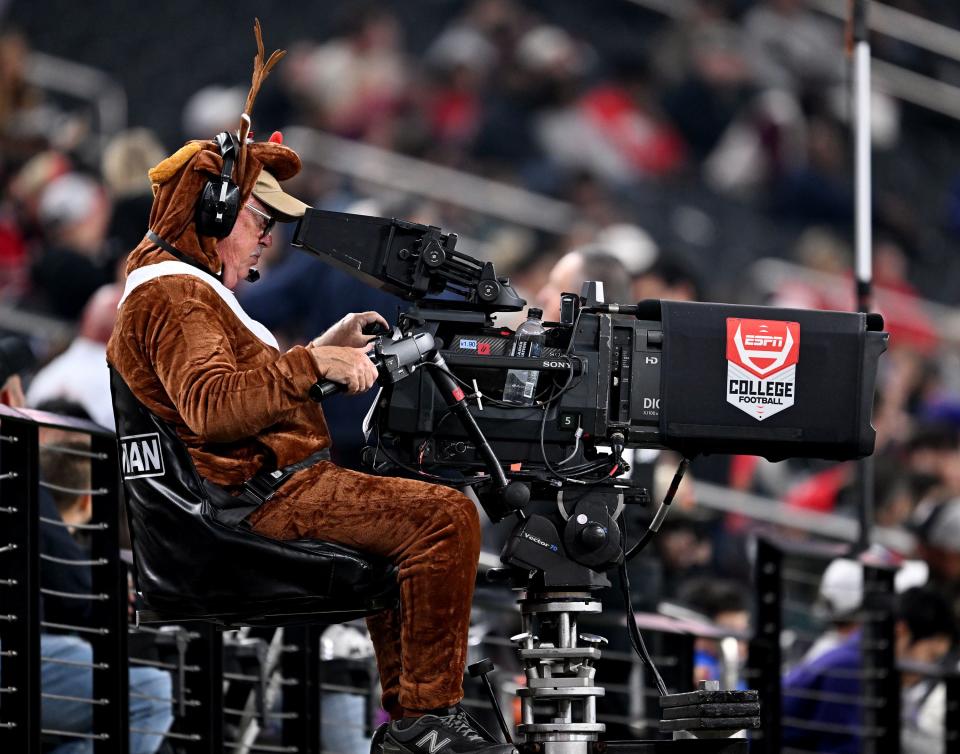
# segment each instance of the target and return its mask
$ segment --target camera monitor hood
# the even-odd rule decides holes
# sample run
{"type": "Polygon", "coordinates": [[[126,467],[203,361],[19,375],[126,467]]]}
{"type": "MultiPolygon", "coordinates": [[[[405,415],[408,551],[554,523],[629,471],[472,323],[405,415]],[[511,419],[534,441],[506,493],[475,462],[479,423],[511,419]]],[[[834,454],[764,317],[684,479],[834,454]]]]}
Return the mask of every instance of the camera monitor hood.
{"type": "Polygon", "coordinates": [[[497,278],[492,262],[483,262],[455,250],[457,234],[445,234],[437,227],[393,219],[356,215],[309,208],[298,224],[292,243],[358,278],[367,284],[406,299],[420,301],[423,306],[444,292],[463,298],[463,303],[444,299],[440,305],[451,309],[466,304],[469,308],[486,312],[519,311],[527,303],[516,294],[506,278],[497,278]]]}

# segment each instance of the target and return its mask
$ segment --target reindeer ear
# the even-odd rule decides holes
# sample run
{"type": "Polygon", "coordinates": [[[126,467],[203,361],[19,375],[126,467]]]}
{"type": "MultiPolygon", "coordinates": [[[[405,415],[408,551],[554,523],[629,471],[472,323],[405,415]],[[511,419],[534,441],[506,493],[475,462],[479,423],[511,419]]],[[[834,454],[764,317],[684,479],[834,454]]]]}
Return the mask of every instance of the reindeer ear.
{"type": "Polygon", "coordinates": [[[283,137],[281,131],[274,131],[269,138],[268,141],[272,143],[281,144],[283,143],[283,137]]]}

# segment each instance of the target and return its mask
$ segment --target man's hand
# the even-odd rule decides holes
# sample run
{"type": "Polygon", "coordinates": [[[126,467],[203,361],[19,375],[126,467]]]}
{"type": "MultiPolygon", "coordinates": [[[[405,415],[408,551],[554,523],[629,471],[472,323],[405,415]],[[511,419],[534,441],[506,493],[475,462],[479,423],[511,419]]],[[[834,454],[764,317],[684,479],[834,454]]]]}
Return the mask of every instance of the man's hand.
{"type": "Polygon", "coordinates": [[[366,392],[378,379],[378,371],[367,354],[365,345],[361,347],[319,346],[311,345],[308,350],[319,372],[323,378],[346,385],[348,395],[366,392]]]}
{"type": "Polygon", "coordinates": [[[375,336],[365,335],[361,332],[364,326],[374,323],[379,323],[384,327],[389,329],[388,323],[381,315],[373,311],[358,313],[352,313],[347,315],[310,343],[310,347],[338,346],[352,348],[360,348],[366,346],[375,336]]]}

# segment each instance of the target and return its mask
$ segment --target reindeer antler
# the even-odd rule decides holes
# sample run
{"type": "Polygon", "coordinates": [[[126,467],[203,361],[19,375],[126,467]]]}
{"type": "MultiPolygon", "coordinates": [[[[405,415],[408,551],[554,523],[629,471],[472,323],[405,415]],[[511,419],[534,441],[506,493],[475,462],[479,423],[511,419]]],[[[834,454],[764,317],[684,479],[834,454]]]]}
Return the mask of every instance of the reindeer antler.
{"type": "Polygon", "coordinates": [[[247,96],[241,119],[239,133],[240,149],[237,162],[238,175],[243,175],[246,150],[246,139],[250,129],[252,109],[261,86],[277,62],[285,56],[286,50],[275,50],[265,62],[264,55],[265,51],[262,36],[261,26],[258,18],[254,19],[254,31],[258,51],[254,58],[254,65],[251,86],[247,96]]]}

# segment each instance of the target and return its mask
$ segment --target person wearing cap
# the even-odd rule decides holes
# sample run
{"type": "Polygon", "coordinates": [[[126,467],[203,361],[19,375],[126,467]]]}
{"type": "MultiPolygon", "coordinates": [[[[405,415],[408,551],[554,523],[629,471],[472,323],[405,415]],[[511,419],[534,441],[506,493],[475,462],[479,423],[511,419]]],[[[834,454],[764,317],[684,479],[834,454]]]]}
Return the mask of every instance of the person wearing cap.
{"type": "Polygon", "coordinates": [[[367,618],[381,678],[382,702],[393,721],[380,728],[375,745],[393,754],[426,754],[428,744],[433,751],[508,754],[514,748],[492,742],[460,708],[470,611],[480,543],[477,507],[458,490],[419,481],[371,476],[341,468],[322,458],[332,443],[321,407],[308,398],[309,388],[321,378],[343,383],[350,395],[364,392],[374,385],[378,374],[366,354],[370,337],[362,333],[363,326],[385,320],[374,312],[349,314],[307,345],[281,352],[269,330],[246,314],[232,293],[241,280],[252,278],[262,251],[271,245],[273,224],[301,218],[307,206],[282,190],[281,182],[297,174],[301,161],[276,132],[266,143],[245,138],[257,89],[281,53],[274,53],[266,63],[257,23],[258,53],[251,90],[241,121],[232,176],[240,198],[234,227],[220,239],[199,230],[198,209],[205,186],[225,169],[220,145],[228,139],[190,142],[149,171],[154,195],[147,234],[128,257],[126,285],[106,357],[144,407],[175,428],[202,478],[238,494],[253,476],[310,460],[246,518],[259,534],[279,539],[311,538],[335,542],[392,560],[397,565],[401,607],[367,618]]]}

